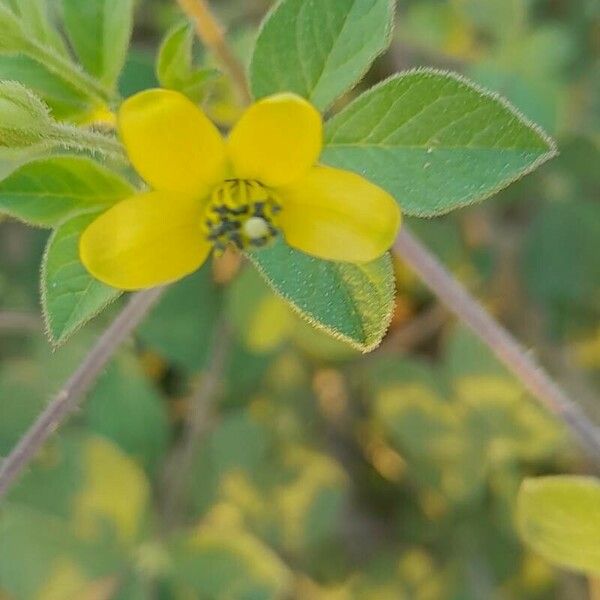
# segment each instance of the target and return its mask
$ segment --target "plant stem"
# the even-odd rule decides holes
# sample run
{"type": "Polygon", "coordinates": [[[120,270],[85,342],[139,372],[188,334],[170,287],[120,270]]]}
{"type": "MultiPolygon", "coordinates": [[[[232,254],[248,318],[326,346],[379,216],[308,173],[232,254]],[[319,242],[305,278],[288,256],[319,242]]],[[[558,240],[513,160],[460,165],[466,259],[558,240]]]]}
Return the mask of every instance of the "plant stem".
{"type": "Polygon", "coordinates": [[[189,402],[189,407],[181,438],[166,461],[164,476],[163,523],[166,531],[170,531],[178,524],[177,520],[182,516],[182,505],[189,475],[198,446],[207,427],[211,411],[219,392],[223,373],[227,365],[232,343],[232,333],[225,320],[221,319],[215,330],[210,356],[210,362],[205,372],[202,376],[199,387],[189,402]]]}
{"type": "Polygon", "coordinates": [[[236,88],[240,101],[245,105],[250,103],[252,99],[248,86],[244,67],[234,54],[226,40],[222,26],[212,11],[207,0],[177,0],[178,4],[187,16],[194,22],[198,36],[204,44],[218,59],[231,78],[236,88]]]}
{"type": "Polygon", "coordinates": [[[581,409],[550,377],[544,370],[507,330],[494,320],[491,316],[443,266],[436,257],[404,226],[394,244],[394,252],[407,263],[442,302],[486,344],[500,361],[517,377],[528,391],[548,410],[565,423],[596,464],[600,464],[600,428],[594,425],[581,409]]]}
{"type": "Polygon", "coordinates": [[[142,321],[163,293],[164,288],[156,288],[133,295],[123,310],[101,336],[63,388],[53,399],[12,451],[0,465],[0,500],[6,494],[11,486],[31,461],[39,450],[48,439],[78,407],[81,400],[90,389],[117,349],[142,321]]]}
{"type": "Polygon", "coordinates": [[[109,158],[122,162],[128,162],[122,145],[116,138],[84,127],[79,127],[68,124],[56,124],[50,135],[50,141],[67,148],[73,148],[81,150],[85,150],[95,154],[98,153],[102,154],[109,158]]]}
{"type": "Polygon", "coordinates": [[[103,86],[94,78],[86,73],[80,66],[34,40],[29,40],[27,44],[27,52],[33,57],[37,59],[51,71],[65,81],[69,83],[76,89],[82,92],[99,106],[105,106],[115,99],[113,94],[103,86]]]}
{"type": "Polygon", "coordinates": [[[38,316],[32,313],[22,312],[0,312],[0,332],[10,331],[30,331],[39,332],[42,328],[42,324],[38,316]]]}

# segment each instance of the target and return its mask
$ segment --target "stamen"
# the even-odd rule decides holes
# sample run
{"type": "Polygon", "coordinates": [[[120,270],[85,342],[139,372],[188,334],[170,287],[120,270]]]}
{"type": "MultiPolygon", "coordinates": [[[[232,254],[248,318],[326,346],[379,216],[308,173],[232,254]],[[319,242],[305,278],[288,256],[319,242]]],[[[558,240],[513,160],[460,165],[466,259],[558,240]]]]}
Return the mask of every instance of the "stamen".
{"type": "Polygon", "coordinates": [[[207,239],[213,243],[216,252],[222,252],[228,244],[233,244],[240,249],[264,247],[273,241],[279,233],[277,216],[281,211],[281,206],[273,192],[256,181],[246,180],[227,180],[213,192],[205,217],[204,223],[207,239]]]}

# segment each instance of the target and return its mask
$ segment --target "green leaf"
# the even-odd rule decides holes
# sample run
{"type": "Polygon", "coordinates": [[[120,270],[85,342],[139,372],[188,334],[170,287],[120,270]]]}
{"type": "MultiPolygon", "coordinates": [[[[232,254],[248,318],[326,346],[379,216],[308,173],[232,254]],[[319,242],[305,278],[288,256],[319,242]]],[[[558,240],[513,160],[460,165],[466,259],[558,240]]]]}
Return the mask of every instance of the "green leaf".
{"type": "Polygon", "coordinates": [[[0,54],[0,80],[17,80],[43,99],[50,108],[54,117],[58,119],[75,119],[89,112],[91,108],[89,99],[57,75],[53,73],[41,63],[28,56],[20,54],[0,54]]]}
{"type": "Polygon", "coordinates": [[[87,158],[63,156],[33,161],[21,167],[0,183],[0,212],[34,225],[45,227],[56,227],[63,221],[78,212],[87,211],[91,209],[107,207],[133,194],[134,190],[124,179],[87,158]]]}
{"type": "Polygon", "coordinates": [[[593,575],[600,575],[600,480],[591,477],[569,476],[556,476],[525,480],[520,490],[518,500],[518,520],[520,532],[524,540],[537,552],[549,561],[560,566],[593,575]]]}
{"type": "Polygon", "coordinates": [[[62,344],[75,332],[117,298],[122,292],[107,286],[93,278],[80,262],[78,247],[79,238],[85,227],[95,219],[98,213],[92,213],[77,216],[58,227],[50,238],[42,266],[42,301],[47,330],[54,346],[62,344]]]}
{"type": "Polygon", "coordinates": [[[207,83],[216,77],[219,73],[216,69],[208,68],[198,68],[194,66],[193,57],[193,45],[195,37],[193,28],[186,22],[177,26],[168,33],[161,46],[157,62],[157,77],[162,87],[179,91],[196,101],[200,101],[204,95],[207,83]]]}
{"type": "Polygon", "coordinates": [[[319,108],[325,110],[338,98],[360,80],[376,57],[388,47],[391,39],[394,0],[285,0],[277,6],[264,23],[257,41],[250,69],[251,88],[255,97],[259,98],[279,92],[294,92],[306,98],[319,108]]]}
{"type": "Polygon", "coordinates": [[[65,56],[69,56],[63,39],[58,32],[50,17],[50,8],[48,4],[48,0],[18,0],[15,7],[20,16],[23,28],[26,33],[32,36],[39,42],[44,45],[65,56]]]}
{"type": "Polygon", "coordinates": [[[586,202],[557,203],[547,206],[531,223],[525,244],[522,262],[523,280],[528,292],[545,310],[557,328],[566,328],[571,324],[583,327],[588,322],[596,322],[600,313],[600,262],[598,258],[600,234],[600,206],[596,201],[586,202]]]}
{"type": "Polygon", "coordinates": [[[115,87],[125,62],[132,32],[134,4],[133,0],[70,0],[62,0],[65,26],[70,40],[81,62],[88,72],[110,87],[115,87]]]}
{"type": "Polygon", "coordinates": [[[168,289],[162,299],[142,325],[138,332],[143,341],[182,368],[194,371],[202,369],[209,357],[213,332],[223,300],[221,291],[213,280],[211,267],[207,264],[196,273],[173,285],[168,289]]]}
{"type": "Polygon", "coordinates": [[[222,527],[208,524],[195,534],[176,541],[173,545],[173,567],[170,574],[174,582],[188,593],[182,596],[220,598],[228,597],[234,600],[261,600],[290,597],[292,585],[292,577],[290,572],[273,550],[267,546],[258,538],[243,529],[235,527],[222,527]]]}
{"type": "Polygon", "coordinates": [[[114,359],[108,367],[106,372],[99,380],[85,406],[84,417],[91,431],[99,434],[111,440],[150,471],[158,467],[169,443],[169,421],[166,401],[145,374],[139,360],[129,354],[121,354],[114,359]]]}
{"type": "Polygon", "coordinates": [[[435,216],[483,200],[538,167],[556,154],[554,142],[543,132],[503,99],[476,86],[457,75],[431,70],[418,69],[395,76],[369,90],[328,122],[326,128],[326,146],[322,160],[329,165],[358,172],[390,192],[407,214],[419,216],[435,216]]]}
{"type": "Polygon", "coordinates": [[[23,50],[27,45],[26,40],[26,36],[24,32],[20,21],[16,14],[7,6],[0,2],[0,31],[2,31],[0,38],[0,50],[23,50]]]}
{"type": "Polygon", "coordinates": [[[271,247],[250,253],[249,257],[276,293],[289,303],[299,314],[315,326],[365,352],[372,350],[378,345],[385,334],[390,323],[394,301],[394,280],[391,259],[386,255],[371,263],[365,264],[336,263],[317,259],[290,248],[281,241],[271,247]]]}

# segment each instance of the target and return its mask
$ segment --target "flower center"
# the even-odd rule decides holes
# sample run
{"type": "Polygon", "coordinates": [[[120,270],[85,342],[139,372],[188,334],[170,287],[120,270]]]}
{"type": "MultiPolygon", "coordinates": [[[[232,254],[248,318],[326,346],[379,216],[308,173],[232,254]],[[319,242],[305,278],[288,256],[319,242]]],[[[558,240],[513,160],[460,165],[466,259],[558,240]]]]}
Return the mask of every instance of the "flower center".
{"type": "Polygon", "coordinates": [[[228,244],[232,243],[240,249],[257,248],[263,247],[276,238],[279,232],[278,227],[277,216],[281,210],[281,205],[273,192],[256,181],[235,179],[226,181],[214,190],[205,214],[205,230],[208,240],[213,243],[216,253],[223,252],[228,244]]]}

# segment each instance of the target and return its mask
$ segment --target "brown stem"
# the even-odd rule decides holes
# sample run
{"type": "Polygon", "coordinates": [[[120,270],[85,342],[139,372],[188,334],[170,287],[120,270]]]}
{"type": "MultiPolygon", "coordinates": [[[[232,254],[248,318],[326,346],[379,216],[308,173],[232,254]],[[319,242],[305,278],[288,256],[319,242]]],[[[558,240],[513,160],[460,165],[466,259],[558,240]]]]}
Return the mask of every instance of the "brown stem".
{"type": "Polygon", "coordinates": [[[206,0],[177,0],[178,4],[187,16],[194,22],[198,36],[207,48],[213,52],[229,75],[237,90],[240,100],[244,104],[249,104],[252,100],[247,81],[245,69],[233,52],[226,40],[222,26],[212,11],[206,0]]]}
{"type": "Polygon", "coordinates": [[[30,331],[39,332],[42,328],[42,324],[38,316],[32,313],[22,312],[12,312],[9,311],[0,313],[0,331],[30,331]]]}
{"type": "Polygon", "coordinates": [[[408,264],[443,303],[485,343],[495,355],[521,382],[525,387],[542,405],[565,423],[596,463],[600,465],[600,429],[592,423],[577,404],[571,400],[524,348],[515,339],[509,332],[493,319],[490,315],[440,263],[436,257],[404,226],[394,244],[394,252],[408,264]]]}
{"type": "Polygon", "coordinates": [[[141,322],[161,296],[164,288],[157,288],[135,294],[123,310],[101,336],[63,388],[53,399],[11,452],[0,464],[0,499],[6,494],[12,485],[48,439],[78,407],[83,397],[87,393],[120,345],[134,330],[141,322]]]}

